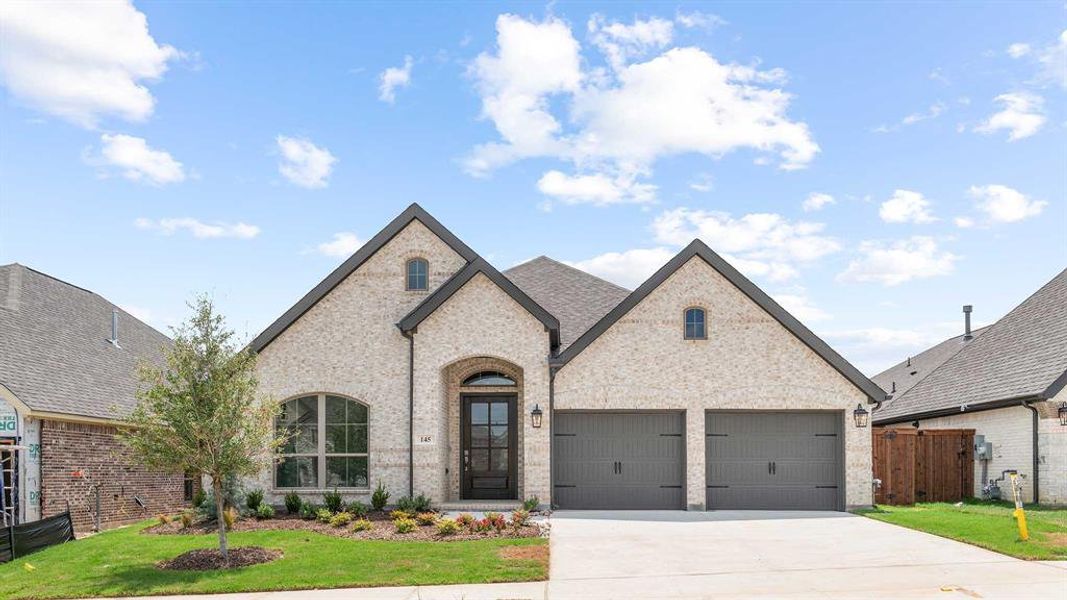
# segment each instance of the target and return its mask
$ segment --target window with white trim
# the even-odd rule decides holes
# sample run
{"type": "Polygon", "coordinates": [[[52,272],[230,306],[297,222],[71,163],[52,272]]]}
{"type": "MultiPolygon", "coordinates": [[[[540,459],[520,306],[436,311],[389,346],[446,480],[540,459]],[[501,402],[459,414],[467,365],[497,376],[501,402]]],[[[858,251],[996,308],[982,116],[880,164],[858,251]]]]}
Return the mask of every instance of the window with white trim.
{"type": "Polygon", "coordinates": [[[368,487],[368,407],[364,404],[345,397],[329,394],[314,394],[290,399],[282,404],[282,409],[276,419],[276,427],[279,433],[288,436],[286,443],[279,449],[275,467],[275,488],[286,488],[322,489],[345,488],[364,489],[368,487]]]}

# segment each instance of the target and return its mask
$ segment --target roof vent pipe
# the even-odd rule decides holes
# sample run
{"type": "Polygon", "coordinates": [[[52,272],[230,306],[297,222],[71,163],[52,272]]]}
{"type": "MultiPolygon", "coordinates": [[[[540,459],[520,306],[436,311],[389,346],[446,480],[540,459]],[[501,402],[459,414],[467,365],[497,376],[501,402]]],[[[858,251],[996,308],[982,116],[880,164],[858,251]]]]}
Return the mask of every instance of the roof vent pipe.
{"type": "Polygon", "coordinates": [[[971,314],[973,309],[972,305],[963,305],[963,311],[965,319],[965,333],[963,337],[964,341],[971,340],[973,337],[971,327],[971,314]]]}
{"type": "Polygon", "coordinates": [[[111,336],[109,340],[110,343],[119,348],[118,337],[118,331],[119,313],[118,309],[113,309],[112,313],[111,326],[111,336]]]}

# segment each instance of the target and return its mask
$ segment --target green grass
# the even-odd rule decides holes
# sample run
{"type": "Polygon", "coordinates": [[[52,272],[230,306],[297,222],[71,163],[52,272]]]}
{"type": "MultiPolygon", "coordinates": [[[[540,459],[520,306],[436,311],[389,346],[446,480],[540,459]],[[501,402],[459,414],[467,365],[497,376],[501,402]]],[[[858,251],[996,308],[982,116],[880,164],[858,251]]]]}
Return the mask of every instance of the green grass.
{"type": "Polygon", "coordinates": [[[1067,509],[1032,506],[1024,507],[1031,540],[1025,542],[1019,539],[1016,521],[1013,515],[1014,505],[1004,502],[992,502],[971,500],[958,507],[948,503],[928,503],[911,506],[882,506],[857,512],[871,518],[971,544],[1018,558],[1030,560],[1067,560],[1067,509]]]}
{"type": "Polygon", "coordinates": [[[477,583],[542,580],[547,578],[547,561],[501,558],[500,550],[509,546],[545,546],[548,540],[537,538],[438,542],[354,540],[301,531],[259,531],[230,534],[230,547],[252,545],[283,550],[284,557],[271,563],[218,572],[183,572],[158,570],[154,564],[192,549],[214,547],[218,538],[207,535],[145,535],[138,533],[148,522],[56,546],[0,566],[0,598],[42,598],[232,592],[348,587],[477,583]]]}

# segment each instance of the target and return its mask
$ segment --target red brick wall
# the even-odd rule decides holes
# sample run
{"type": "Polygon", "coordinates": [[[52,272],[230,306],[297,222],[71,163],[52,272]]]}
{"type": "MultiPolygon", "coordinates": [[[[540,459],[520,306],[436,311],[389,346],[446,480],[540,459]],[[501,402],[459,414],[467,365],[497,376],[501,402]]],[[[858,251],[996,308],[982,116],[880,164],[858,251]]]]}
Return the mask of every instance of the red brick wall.
{"type": "Polygon", "coordinates": [[[41,429],[41,495],[42,517],[63,512],[69,502],[76,533],[92,531],[96,509],[94,485],[100,483],[100,511],[102,528],[123,524],[164,513],[172,513],[188,504],[184,502],[183,476],[150,471],[132,460],[129,450],[116,438],[116,427],[92,424],[44,420],[41,429]],[[134,501],[135,495],[145,502],[146,508],[142,509],[134,501]]]}

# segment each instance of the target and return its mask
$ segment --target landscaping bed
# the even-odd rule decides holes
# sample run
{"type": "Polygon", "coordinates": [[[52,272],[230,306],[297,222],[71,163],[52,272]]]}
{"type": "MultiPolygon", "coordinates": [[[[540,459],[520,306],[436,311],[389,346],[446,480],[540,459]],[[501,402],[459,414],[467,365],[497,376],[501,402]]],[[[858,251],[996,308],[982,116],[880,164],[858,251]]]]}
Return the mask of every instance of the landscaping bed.
{"type": "Polygon", "coordinates": [[[201,571],[237,568],[270,562],[281,557],[283,552],[252,546],[230,549],[225,559],[217,549],[199,549],[186,552],[170,560],[162,561],[156,565],[161,569],[184,571],[201,571]]]}
{"type": "MultiPolygon", "coordinates": [[[[439,516],[435,522],[419,525],[416,520],[416,527],[408,533],[399,533],[393,518],[387,513],[371,512],[364,517],[371,529],[353,531],[353,525],[359,518],[342,525],[332,525],[328,522],[304,519],[296,515],[283,514],[270,519],[239,518],[230,529],[231,532],[269,531],[274,530],[299,531],[310,531],[337,537],[372,540],[439,541],[443,542],[464,541],[493,538],[526,538],[543,536],[542,529],[532,521],[520,526],[513,525],[513,519],[505,517],[504,526],[499,529],[492,526],[482,531],[473,531],[471,527],[462,525],[454,534],[440,534],[437,525],[441,520],[439,516]]],[[[214,523],[197,523],[185,527],[178,519],[163,523],[157,523],[142,530],[145,535],[217,535],[217,529],[214,523]]]]}
{"type": "Polygon", "coordinates": [[[1014,505],[1006,502],[969,500],[958,504],[942,503],[921,503],[910,506],[878,506],[873,509],[856,511],[866,517],[967,543],[1025,560],[1067,560],[1067,509],[1028,505],[1025,510],[1030,537],[1028,541],[1021,541],[1013,514],[1014,505]]]}

